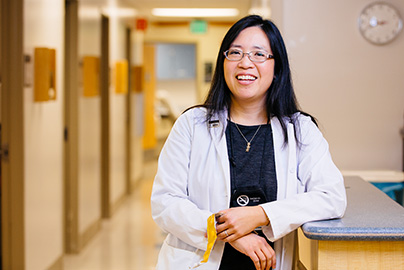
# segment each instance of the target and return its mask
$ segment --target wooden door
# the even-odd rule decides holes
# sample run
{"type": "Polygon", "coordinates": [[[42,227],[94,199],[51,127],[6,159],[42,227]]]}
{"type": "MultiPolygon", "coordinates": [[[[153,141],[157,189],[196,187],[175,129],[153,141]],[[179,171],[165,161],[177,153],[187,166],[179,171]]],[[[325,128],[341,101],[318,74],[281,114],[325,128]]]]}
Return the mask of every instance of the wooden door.
{"type": "Polygon", "coordinates": [[[143,146],[145,150],[152,149],[157,145],[154,108],[156,87],[155,58],[155,48],[154,44],[145,44],[144,49],[144,59],[143,63],[144,69],[144,84],[143,82],[144,89],[144,109],[145,121],[143,142],[143,146]]]}
{"type": "Polygon", "coordinates": [[[1,233],[1,238],[2,269],[25,269],[25,250],[24,189],[24,121],[23,114],[24,67],[23,46],[23,0],[0,0],[0,20],[1,60],[0,64],[1,86],[1,123],[2,127],[1,146],[2,150],[1,165],[1,189],[2,193],[1,200],[1,218],[2,222],[1,233]]]}

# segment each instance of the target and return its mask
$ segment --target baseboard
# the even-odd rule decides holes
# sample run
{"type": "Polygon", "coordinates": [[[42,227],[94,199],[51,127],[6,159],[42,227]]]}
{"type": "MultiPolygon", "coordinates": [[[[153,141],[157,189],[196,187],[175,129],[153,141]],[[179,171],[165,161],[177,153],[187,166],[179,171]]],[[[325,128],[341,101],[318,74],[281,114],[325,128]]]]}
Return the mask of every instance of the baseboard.
{"type": "Polygon", "coordinates": [[[46,269],[48,270],[63,270],[63,255],[62,255],[48,268],[46,269]]]}
{"type": "Polygon", "coordinates": [[[111,217],[112,217],[118,208],[123,204],[127,197],[127,195],[125,191],[116,201],[112,203],[111,208],[110,218],[111,217]]]}
{"type": "Polygon", "coordinates": [[[307,270],[307,269],[300,260],[297,262],[297,270],[307,270]]]}
{"type": "Polygon", "coordinates": [[[128,195],[130,195],[134,193],[135,191],[140,185],[142,179],[143,178],[139,177],[133,180],[132,181],[130,184],[129,193],[128,195]]]}
{"type": "Polygon", "coordinates": [[[102,222],[101,218],[95,221],[81,234],[79,236],[78,252],[80,252],[95,235],[100,231],[102,222]]]}

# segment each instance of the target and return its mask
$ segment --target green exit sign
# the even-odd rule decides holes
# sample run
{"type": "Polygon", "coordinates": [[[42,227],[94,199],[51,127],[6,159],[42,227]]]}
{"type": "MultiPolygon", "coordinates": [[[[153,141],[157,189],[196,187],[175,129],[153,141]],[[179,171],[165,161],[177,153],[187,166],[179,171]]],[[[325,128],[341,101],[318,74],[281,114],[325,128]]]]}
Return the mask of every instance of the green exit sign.
{"type": "Polygon", "coordinates": [[[190,23],[190,27],[191,33],[198,34],[203,34],[207,32],[207,28],[208,26],[206,21],[200,20],[195,20],[190,23]]]}

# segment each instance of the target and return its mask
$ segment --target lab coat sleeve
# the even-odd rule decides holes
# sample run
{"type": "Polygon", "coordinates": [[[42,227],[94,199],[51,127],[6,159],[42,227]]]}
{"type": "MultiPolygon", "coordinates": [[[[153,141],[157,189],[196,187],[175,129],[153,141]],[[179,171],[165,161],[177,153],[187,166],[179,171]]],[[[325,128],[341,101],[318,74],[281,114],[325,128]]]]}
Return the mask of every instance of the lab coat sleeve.
{"type": "Polygon", "coordinates": [[[174,125],[166,141],[159,158],[157,174],[154,181],[151,198],[152,216],[159,227],[189,245],[202,250],[206,250],[207,246],[207,239],[205,235],[207,231],[207,219],[212,214],[208,211],[199,209],[196,204],[190,200],[188,192],[188,181],[192,181],[189,177],[189,168],[190,156],[194,127],[193,111],[191,110],[180,116],[174,125]]]}
{"type": "Polygon", "coordinates": [[[340,172],[333,162],[329,150],[328,144],[319,130],[311,120],[306,117],[301,117],[297,135],[300,136],[301,146],[296,148],[296,169],[291,168],[287,168],[289,174],[293,173],[287,177],[288,193],[286,198],[262,205],[270,221],[270,226],[264,227],[264,232],[269,239],[273,241],[277,240],[294,230],[306,222],[343,217],[346,207],[346,194],[342,176],[340,172]],[[296,189],[291,192],[292,181],[297,184],[296,189]]]}

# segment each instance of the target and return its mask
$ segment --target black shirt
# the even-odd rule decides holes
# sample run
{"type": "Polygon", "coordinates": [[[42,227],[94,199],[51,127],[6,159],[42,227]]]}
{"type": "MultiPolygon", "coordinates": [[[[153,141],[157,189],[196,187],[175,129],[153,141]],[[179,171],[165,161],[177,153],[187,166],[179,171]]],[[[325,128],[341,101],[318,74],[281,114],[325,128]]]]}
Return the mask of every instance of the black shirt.
{"type": "MultiPolygon", "coordinates": [[[[277,185],[273,142],[272,129],[270,124],[259,126],[249,126],[237,125],[229,120],[226,130],[227,147],[230,161],[231,183],[232,198],[230,207],[240,206],[247,201],[243,200],[239,201],[237,199],[241,195],[248,194],[249,198],[249,205],[255,205],[276,200],[277,196],[277,185]],[[247,145],[246,140],[250,142],[250,147],[248,152],[246,151],[247,145]]],[[[225,248],[219,270],[254,270],[255,266],[250,258],[234,249],[230,244],[226,243],[225,248]]],[[[268,241],[272,246],[274,245],[268,241]]]]}

